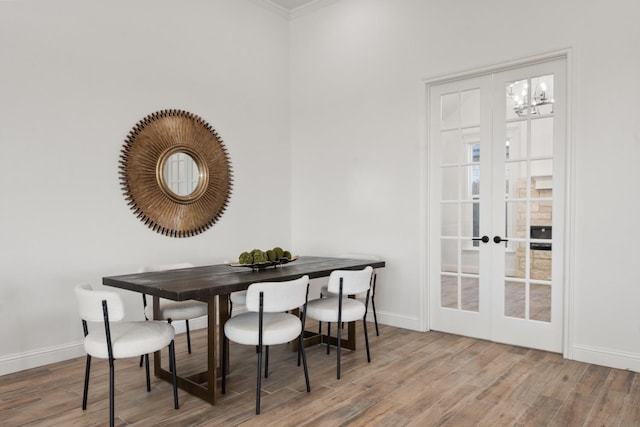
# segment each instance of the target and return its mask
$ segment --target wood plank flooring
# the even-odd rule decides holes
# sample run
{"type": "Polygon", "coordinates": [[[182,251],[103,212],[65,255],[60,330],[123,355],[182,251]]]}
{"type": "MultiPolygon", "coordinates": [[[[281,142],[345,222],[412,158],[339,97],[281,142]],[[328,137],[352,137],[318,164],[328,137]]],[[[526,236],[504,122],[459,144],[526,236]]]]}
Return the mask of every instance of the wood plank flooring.
{"type": "MultiPolygon", "coordinates": [[[[116,426],[500,426],[640,426],[640,377],[636,373],[566,360],[561,355],[435,332],[421,333],[381,325],[380,336],[376,337],[373,325],[369,323],[372,363],[367,365],[361,326],[357,327],[359,349],[355,352],[343,351],[342,379],[336,380],[336,349],[327,357],[324,345],[307,349],[312,392],[306,394],[302,368],[296,366],[296,355],[284,346],[272,347],[269,378],[263,379],[262,414],[255,416],[255,387],[256,357],[254,348],[231,344],[231,373],[228,378],[227,392],[214,407],[180,390],[180,410],[174,410],[170,384],[152,377],[152,392],[145,391],[144,371],[135,359],[116,361],[116,426]]],[[[87,411],[81,410],[85,358],[79,358],[0,377],[0,426],[83,426],[106,425],[108,421],[108,363],[102,359],[93,361],[87,411]]],[[[181,372],[194,371],[206,358],[205,330],[192,331],[193,354],[187,354],[184,334],[176,337],[178,368],[181,372]]]]}

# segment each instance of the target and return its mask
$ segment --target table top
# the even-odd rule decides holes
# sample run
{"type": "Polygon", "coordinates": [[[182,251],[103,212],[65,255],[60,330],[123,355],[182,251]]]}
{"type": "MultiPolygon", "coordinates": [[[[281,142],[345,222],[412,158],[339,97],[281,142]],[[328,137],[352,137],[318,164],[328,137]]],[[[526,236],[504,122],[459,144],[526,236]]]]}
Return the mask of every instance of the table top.
{"type": "Polygon", "coordinates": [[[292,280],[308,274],[310,279],[329,276],[333,270],[348,270],[359,269],[369,266],[376,268],[385,267],[385,261],[307,256],[303,256],[292,262],[279,266],[256,271],[246,267],[234,267],[224,264],[212,265],[165,271],[140,273],[103,277],[103,285],[115,287],[178,301],[193,299],[206,299],[212,296],[229,294],[236,291],[246,290],[250,284],[257,282],[281,281],[292,280]]]}

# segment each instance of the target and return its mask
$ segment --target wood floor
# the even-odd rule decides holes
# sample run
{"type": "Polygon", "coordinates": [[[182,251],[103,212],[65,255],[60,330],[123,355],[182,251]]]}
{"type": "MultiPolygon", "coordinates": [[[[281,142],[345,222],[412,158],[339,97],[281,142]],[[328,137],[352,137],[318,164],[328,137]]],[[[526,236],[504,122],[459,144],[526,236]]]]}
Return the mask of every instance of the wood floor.
{"type": "MultiPolygon", "coordinates": [[[[144,372],[134,359],[116,361],[116,425],[149,426],[356,426],[511,426],[640,426],[640,378],[636,373],[566,360],[559,355],[435,332],[423,333],[381,326],[379,338],[375,336],[373,325],[369,324],[372,358],[371,364],[366,363],[361,324],[357,328],[360,348],[355,352],[343,351],[342,379],[335,380],[335,349],[327,357],[324,347],[316,346],[307,350],[312,391],[305,393],[302,367],[297,367],[295,354],[283,346],[271,348],[270,377],[263,380],[262,415],[255,416],[255,349],[231,343],[232,364],[226,393],[214,407],[180,390],[180,410],[174,410],[170,384],[152,377],[152,392],[145,392],[144,372]]],[[[108,420],[108,363],[103,360],[94,360],[91,377],[88,410],[82,412],[81,405],[85,358],[71,360],[0,377],[0,426],[83,426],[106,425],[108,420]]],[[[177,337],[178,369],[185,373],[204,361],[206,345],[204,331],[193,331],[193,354],[187,355],[184,334],[177,337]]]]}

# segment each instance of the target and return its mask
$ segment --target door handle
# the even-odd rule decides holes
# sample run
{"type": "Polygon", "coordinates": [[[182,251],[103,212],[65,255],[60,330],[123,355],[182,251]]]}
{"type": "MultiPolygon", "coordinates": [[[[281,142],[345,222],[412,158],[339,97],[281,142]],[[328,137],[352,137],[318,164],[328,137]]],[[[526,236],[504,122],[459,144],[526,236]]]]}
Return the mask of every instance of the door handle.
{"type": "Polygon", "coordinates": [[[508,239],[504,239],[499,236],[494,236],[493,241],[497,244],[503,242],[508,242],[508,239]]]}
{"type": "Polygon", "coordinates": [[[482,241],[483,243],[487,243],[491,240],[490,239],[489,237],[485,235],[480,238],[472,238],[473,241],[482,241]]]}

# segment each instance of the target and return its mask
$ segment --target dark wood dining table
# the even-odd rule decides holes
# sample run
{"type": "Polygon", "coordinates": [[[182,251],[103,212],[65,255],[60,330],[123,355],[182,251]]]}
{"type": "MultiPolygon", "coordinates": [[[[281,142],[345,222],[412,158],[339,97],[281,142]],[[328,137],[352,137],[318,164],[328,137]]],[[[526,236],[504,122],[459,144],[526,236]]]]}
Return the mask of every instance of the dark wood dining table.
{"type": "MultiPolygon", "coordinates": [[[[140,273],[103,277],[103,285],[124,289],[152,296],[153,302],[154,318],[159,318],[159,298],[181,301],[194,299],[208,303],[207,360],[207,368],[203,372],[185,377],[178,374],[177,384],[180,388],[213,404],[216,400],[217,360],[222,348],[222,340],[218,338],[217,318],[220,318],[220,332],[229,316],[228,307],[228,297],[230,293],[247,289],[249,285],[256,282],[287,281],[307,275],[312,279],[329,276],[332,271],[360,269],[369,266],[376,268],[385,267],[385,261],[307,256],[302,256],[292,262],[274,267],[259,269],[221,264],[155,272],[140,273]]],[[[172,374],[161,366],[161,355],[158,351],[154,356],[154,372],[156,376],[170,382],[172,381],[172,374]]],[[[353,340],[350,346],[355,350],[355,328],[351,325],[348,331],[349,340],[353,340]]]]}

